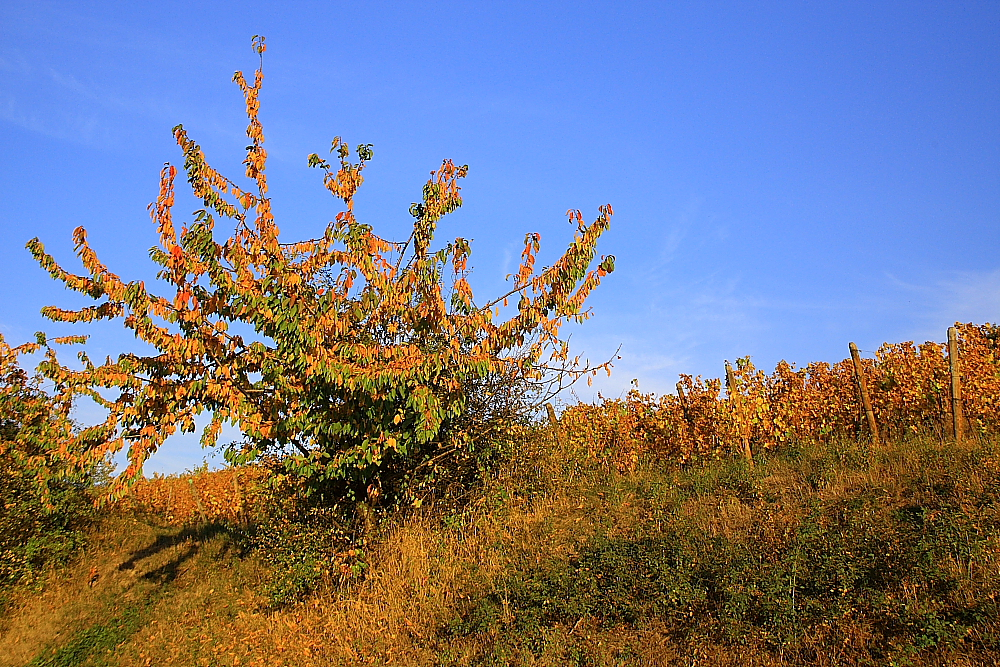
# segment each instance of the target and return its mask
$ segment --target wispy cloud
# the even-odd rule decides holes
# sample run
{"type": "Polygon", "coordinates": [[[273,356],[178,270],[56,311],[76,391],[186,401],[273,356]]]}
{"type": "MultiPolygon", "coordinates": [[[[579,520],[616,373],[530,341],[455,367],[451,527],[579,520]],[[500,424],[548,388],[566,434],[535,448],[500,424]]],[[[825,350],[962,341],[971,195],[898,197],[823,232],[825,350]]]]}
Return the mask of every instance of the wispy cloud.
{"type": "Polygon", "coordinates": [[[114,140],[117,134],[110,125],[101,121],[101,114],[91,109],[87,110],[75,105],[66,105],[67,108],[45,112],[40,111],[37,105],[28,104],[9,93],[0,93],[0,119],[25,130],[49,137],[94,146],[114,140]]]}
{"type": "Polygon", "coordinates": [[[124,91],[121,78],[109,73],[106,67],[93,70],[76,63],[51,62],[52,56],[31,46],[5,45],[0,48],[0,119],[30,132],[91,147],[106,146],[120,146],[128,142],[135,125],[153,121],[157,124],[175,123],[178,118],[204,117],[205,113],[177,109],[176,95],[143,85],[124,91]]]}
{"type": "Polygon", "coordinates": [[[957,322],[997,322],[1000,318],[1000,269],[989,271],[959,271],[938,275],[922,283],[905,281],[888,274],[887,279],[901,293],[913,295],[920,306],[916,316],[917,329],[914,334],[915,339],[922,338],[938,340],[942,338],[942,328],[957,322]]]}

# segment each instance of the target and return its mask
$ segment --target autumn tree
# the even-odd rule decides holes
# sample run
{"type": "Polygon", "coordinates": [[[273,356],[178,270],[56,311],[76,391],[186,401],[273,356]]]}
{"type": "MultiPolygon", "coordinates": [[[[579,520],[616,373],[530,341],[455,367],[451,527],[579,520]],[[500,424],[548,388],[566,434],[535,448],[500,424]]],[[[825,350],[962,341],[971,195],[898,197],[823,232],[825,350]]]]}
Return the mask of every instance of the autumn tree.
{"type": "Polygon", "coordinates": [[[201,148],[180,124],[172,132],[181,150],[187,183],[205,206],[179,227],[174,218],[176,167],[168,166],[161,171],[159,195],[149,209],[161,240],[149,253],[169,287],[167,297],[152,293],[142,281],[125,281],[100,262],[81,226],[72,237],[86,273],[78,276],[61,268],[36,238],[27,244],[36,259],[57,280],[99,302],[76,311],[46,306],[42,314],[61,323],[123,318],[124,325],[156,350],[149,355],[126,353],[98,365],[82,354],[82,370],[52,364],[48,376],[72,394],[86,394],[108,410],[106,422],[82,430],[74,456],[84,466],[128,446],[129,464],[110,492],[114,498],[141,475],[143,462],[175,432],[192,432],[200,412],[212,415],[201,437],[204,446],[216,445],[224,423],[237,425],[245,439],[226,448],[229,461],[242,464],[278,454],[289,472],[316,481],[341,479],[364,486],[392,461],[420,462],[440,451],[444,443],[455,450],[469,444],[461,424],[474,396],[519,384],[538,389],[610,368],[608,364],[591,367],[572,357],[559,329],[567,321],[583,322],[590,315],[584,304],[589,294],[614,267],[613,256],[596,259],[596,246],[613,213],[604,205],[594,223],[587,224],[578,210],[568,214],[577,231],[564,254],[548,268],[535,267],[541,236],[528,233],[520,266],[506,294],[478,303],[468,282],[470,242],[462,237],[434,248],[435,230],[442,217],[462,206],[459,182],[468,170],[446,159],[423,187],[421,200],[411,206],[412,234],[402,243],[384,239],[354,215],[354,199],[373,154],[371,145],[350,146],[339,138],[332,141],[332,161],[310,154],[307,164],[323,173],[323,185],[345,206],[316,238],[289,243],[281,239],[268,194],[267,154],[258,110],[265,39],[256,36],[252,43],[262,62],[251,83],[238,71],[233,78],[245,96],[249,143],[244,163],[249,186],[239,185],[210,166],[201,148]],[[231,220],[235,230],[227,239],[216,235],[220,220],[231,220]],[[516,302],[516,313],[501,318],[509,302],[516,302]]]}

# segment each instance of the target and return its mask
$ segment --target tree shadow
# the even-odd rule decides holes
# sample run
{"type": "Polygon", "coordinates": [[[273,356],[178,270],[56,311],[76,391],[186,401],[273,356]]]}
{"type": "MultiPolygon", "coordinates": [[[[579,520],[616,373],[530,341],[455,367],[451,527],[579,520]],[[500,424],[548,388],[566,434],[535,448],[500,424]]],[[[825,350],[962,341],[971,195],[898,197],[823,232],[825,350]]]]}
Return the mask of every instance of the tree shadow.
{"type": "MultiPolygon", "coordinates": [[[[220,534],[225,534],[230,532],[223,524],[214,523],[195,527],[186,527],[174,534],[159,535],[153,543],[133,552],[128,559],[118,566],[118,571],[134,570],[139,562],[167,550],[187,543],[187,548],[167,563],[142,575],[142,579],[161,584],[171,582],[177,577],[181,565],[199,552],[200,544],[220,534]]],[[[229,553],[228,544],[222,554],[229,553]]]]}
{"type": "Polygon", "coordinates": [[[149,582],[160,585],[170,584],[176,579],[180,572],[181,565],[186,561],[197,554],[199,550],[199,543],[191,543],[185,551],[165,564],[142,575],[142,579],[149,582]]]}

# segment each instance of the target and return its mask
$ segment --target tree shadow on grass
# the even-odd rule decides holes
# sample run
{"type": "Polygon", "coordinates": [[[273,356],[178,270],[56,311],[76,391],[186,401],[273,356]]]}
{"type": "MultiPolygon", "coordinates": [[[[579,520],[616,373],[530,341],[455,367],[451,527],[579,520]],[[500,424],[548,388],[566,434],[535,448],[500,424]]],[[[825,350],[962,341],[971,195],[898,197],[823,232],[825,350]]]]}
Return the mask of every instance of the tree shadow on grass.
{"type": "MultiPolygon", "coordinates": [[[[221,534],[229,534],[230,529],[221,524],[212,523],[195,527],[186,527],[173,534],[160,534],[153,543],[133,552],[128,559],[118,566],[118,571],[134,570],[140,562],[164,551],[186,545],[174,559],[142,575],[142,579],[159,584],[173,583],[179,573],[181,565],[199,552],[202,543],[221,534]]],[[[230,540],[224,544],[220,555],[228,554],[230,547],[230,540]]]]}

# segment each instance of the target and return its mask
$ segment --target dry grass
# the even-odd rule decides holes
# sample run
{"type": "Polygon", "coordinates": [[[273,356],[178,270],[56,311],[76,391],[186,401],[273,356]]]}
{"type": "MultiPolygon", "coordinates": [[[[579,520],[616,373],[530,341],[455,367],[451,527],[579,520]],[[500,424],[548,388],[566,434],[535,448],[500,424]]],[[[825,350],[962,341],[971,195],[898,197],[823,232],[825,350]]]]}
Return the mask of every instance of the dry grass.
{"type": "MultiPolygon", "coordinates": [[[[812,628],[796,654],[786,654],[751,636],[736,645],[710,633],[678,633],[677,620],[653,617],[638,623],[608,623],[586,614],[574,623],[541,624],[521,637],[524,599],[512,589],[521,577],[576,558],[596,539],[628,540],[656,534],[681,519],[706,538],[736,544],[752,535],[763,542],[777,543],[801,524],[805,507],[876,493],[887,505],[902,506],[929,499],[947,482],[963,489],[954,496],[990,521],[996,520],[998,508],[973,507],[975,499],[997,494],[1000,460],[997,445],[900,444],[875,455],[851,445],[839,453],[813,446],[796,455],[763,460],[752,474],[735,463],[717,462],[684,469],[645,464],[626,476],[588,463],[544,437],[532,441],[520,465],[489,484],[477,502],[460,512],[427,511],[387,517],[378,528],[367,577],[345,586],[329,585],[294,606],[271,612],[258,592],[271,573],[268,564],[238,553],[232,537],[225,532],[157,527],[127,518],[109,519],[81,561],[48,579],[43,593],[24,597],[24,607],[2,622],[0,662],[24,665],[46,648],[64,646],[83,630],[131,608],[143,617],[137,628],[107,654],[92,655],[87,664],[140,665],[562,665],[858,665],[876,640],[867,626],[831,618],[828,628],[812,628]],[[468,617],[487,599],[499,600],[500,615],[494,624],[457,631],[454,623],[468,617]],[[93,564],[101,574],[92,589],[87,582],[93,564]]],[[[957,594],[980,600],[990,582],[1000,582],[1000,549],[982,551],[976,561],[947,564],[967,587],[957,594]]],[[[911,665],[987,665],[986,654],[958,643],[912,654],[911,665]]]]}
{"type": "Polygon", "coordinates": [[[174,528],[160,528],[130,517],[112,516],[104,519],[93,533],[87,550],[76,562],[61,571],[51,573],[40,591],[22,590],[11,608],[20,610],[4,618],[0,631],[0,664],[24,665],[47,647],[62,645],[87,628],[103,622],[120,610],[142,606],[175,580],[182,579],[197,564],[191,561],[203,548],[207,536],[205,532],[174,528]]]}

